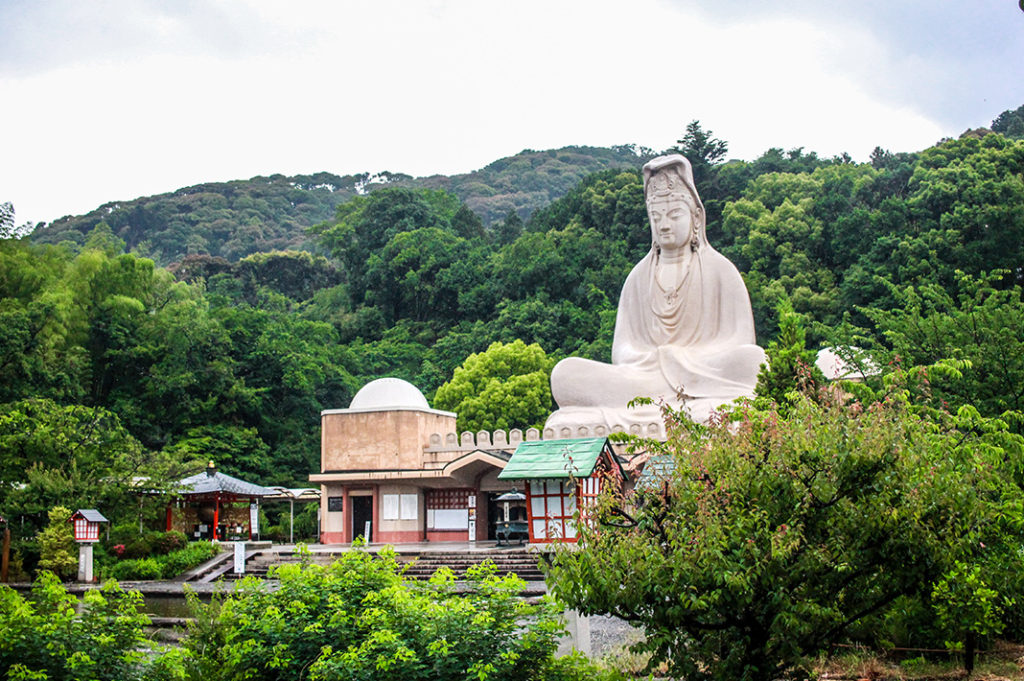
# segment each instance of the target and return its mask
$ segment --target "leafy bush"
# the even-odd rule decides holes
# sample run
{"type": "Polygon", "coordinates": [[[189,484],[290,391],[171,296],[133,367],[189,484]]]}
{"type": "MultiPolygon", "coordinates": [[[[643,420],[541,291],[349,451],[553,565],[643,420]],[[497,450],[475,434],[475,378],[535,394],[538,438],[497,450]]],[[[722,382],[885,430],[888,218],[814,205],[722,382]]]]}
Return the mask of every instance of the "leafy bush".
{"type": "Polygon", "coordinates": [[[123,556],[129,559],[140,559],[148,557],[153,554],[153,533],[148,532],[137,536],[125,542],[123,556]]]}
{"type": "Polygon", "coordinates": [[[210,542],[203,541],[191,543],[179,550],[170,553],[157,559],[161,566],[161,574],[163,578],[171,578],[193,568],[214,557],[222,550],[220,546],[210,542]]]}
{"type": "Polygon", "coordinates": [[[69,578],[75,574],[78,566],[78,554],[71,525],[68,521],[71,516],[71,511],[65,507],[57,506],[49,511],[49,524],[38,534],[38,541],[40,549],[40,556],[38,567],[42,570],[49,570],[62,578],[69,578]]]}
{"type": "Polygon", "coordinates": [[[221,550],[219,546],[209,542],[193,542],[183,548],[166,555],[120,561],[104,569],[104,576],[111,579],[128,580],[169,579],[197,566],[218,554],[221,550]]]}
{"type": "Polygon", "coordinates": [[[165,555],[184,548],[188,545],[188,539],[184,533],[172,530],[156,534],[152,541],[152,547],[154,552],[158,555],[165,555]]]}
{"type": "Polygon", "coordinates": [[[31,598],[26,599],[9,587],[0,584],[0,676],[6,679],[86,679],[99,681],[139,679],[144,655],[138,650],[144,640],[143,629],[149,622],[147,616],[137,613],[143,597],[137,592],[124,592],[115,582],[109,582],[100,590],[86,591],[81,614],[76,614],[77,598],[68,594],[55,575],[43,570],[34,584],[31,598]]]}
{"type": "Polygon", "coordinates": [[[560,621],[561,607],[550,601],[533,606],[518,597],[524,583],[515,576],[496,577],[493,563],[472,569],[467,576],[471,591],[457,594],[452,571],[442,568],[428,583],[404,582],[394,552],[385,550],[377,556],[357,550],[347,552],[330,566],[302,564],[274,568],[280,586],[271,592],[263,581],[246,578],[234,591],[206,605],[191,597],[196,619],[181,649],[157,662],[162,678],[207,679],[211,681],[252,678],[283,681],[302,678],[316,681],[390,679],[443,681],[448,679],[567,680],[601,678],[601,674],[591,663],[579,658],[556,660],[552,656],[563,630],[560,621]]]}
{"type": "Polygon", "coordinates": [[[154,580],[162,578],[162,571],[160,563],[153,557],[149,558],[132,559],[119,562],[104,571],[104,577],[117,580],[154,580]]]}

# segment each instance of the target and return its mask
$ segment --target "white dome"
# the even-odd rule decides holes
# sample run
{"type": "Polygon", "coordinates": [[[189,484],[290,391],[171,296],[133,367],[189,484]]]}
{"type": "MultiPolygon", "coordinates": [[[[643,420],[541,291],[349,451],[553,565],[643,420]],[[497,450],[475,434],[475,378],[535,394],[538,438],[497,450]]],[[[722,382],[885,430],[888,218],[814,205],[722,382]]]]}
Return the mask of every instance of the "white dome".
{"type": "Polygon", "coordinates": [[[422,409],[431,409],[425,397],[413,384],[401,379],[391,377],[373,380],[361,388],[350,403],[349,409],[372,410],[385,410],[405,408],[422,409]]]}

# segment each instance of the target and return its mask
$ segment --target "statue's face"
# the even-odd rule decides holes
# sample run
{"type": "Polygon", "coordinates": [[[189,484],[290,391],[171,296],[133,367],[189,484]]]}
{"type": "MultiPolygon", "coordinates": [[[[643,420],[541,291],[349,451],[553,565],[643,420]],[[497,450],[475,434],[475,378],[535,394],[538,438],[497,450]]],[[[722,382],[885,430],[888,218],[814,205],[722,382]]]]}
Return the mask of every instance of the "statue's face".
{"type": "Polygon", "coordinates": [[[662,198],[658,198],[649,205],[648,209],[654,241],[664,250],[679,250],[688,244],[693,226],[693,210],[689,203],[679,195],[672,195],[662,198]]]}

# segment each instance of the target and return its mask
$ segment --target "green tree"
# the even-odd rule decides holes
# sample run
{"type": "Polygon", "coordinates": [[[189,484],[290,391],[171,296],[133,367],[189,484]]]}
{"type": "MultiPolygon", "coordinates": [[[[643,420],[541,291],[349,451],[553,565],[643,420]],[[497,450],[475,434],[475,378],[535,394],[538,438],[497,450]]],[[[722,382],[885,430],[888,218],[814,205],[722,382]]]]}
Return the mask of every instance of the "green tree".
{"type": "Polygon", "coordinates": [[[988,542],[1013,545],[1023,494],[1011,478],[1024,450],[1020,437],[1006,435],[1004,427],[965,412],[940,421],[922,420],[902,398],[902,387],[896,385],[882,400],[862,404],[835,389],[793,401],[787,414],[744,406],[726,423],[703,428],[670,411],[668,442],[642,442],[649,451],[672,462],[668,474],[642,486],[624,501],[607,492],[596,510],[596,522],[580,523],[578,548],[558,550],[548,576],[551,589],[571,606],[589,614],[613,614],[644,628],[646,639],[636,648],[652,652],[652,666],[666,661],[670,676],[685,679],[771,680],[785,676],[846,635],[860,619],[887,612],[899,598],[925,598],[957,560],[976,565],[986,557],[988,542]]]}
{"type": "Polygon", "coordinates": [[[793,400],[799,400],[802,392],[824,385],[824,376],[815,365],[816,353],[806,348],[806,333],[801,316],[794,312],[789,301],[783,298],[779,302],[776,309],[779,319],[779,335],[766,346],[766,363],[761,366],[756,387],[757,403],[762,406],[775,405],[784,414],[793,400]]]}
{"type": "Polygon", "coordinates": [[[256,290],[260,287],[267,287],[294,301],[304,301],[310,299],[316,291],[333,286],[340,283],[340,275],[324,256],[315,256],[305,251],[276,251],[267,253],[255,253],[239,261],[235,267],[235,276],[240,279],[249,291],[250,300],[255,301],[256,290]]]}
{"type": "Polygon", "coordinates": [[[492,229],[492,236],[494,243],[501,245],[505,245],[513,242],[523,232],[524,224],[518,213],[512,208],[506,215],[503,221],[496,223],[492,229]]]}
{"type": "Polygon", "coordinates": [[[37,538],[40,548],[39,569],[48,570],[60,578],[65,579],[69,578],[75,574],[78,563],[77,549],[70,521],[72,510],[62,506],[56,506],[48,512],[49,521],[47,525],[39,534],[37,538]]]}
{"type": "Polygon", "coordinates": [[[344,264],[352,299],[357,304],[363,303],[367,295],[374,292],[367,275],[379,262],[384,247],[399,234],[429,228],[435,228],[454,235],[451,222],[461,205],[455,197],[442,191],[385,188],[366,196],[358,196],[339,206],[334,220],[316,226],[312,231],[323,247],[344,264]]]}
{"type": "Polygon", "coordinates": [[[469,356],[455,372],[451,380],[438,388],[434,403],[436,407],[458,413],[458,428],[463,431],[540,427],[552,409],[552,399],[550,389],[550,372],[554,363],[537,344],[527,345],[520,340],[505,344],[496,341],[485,352],[469,356]]]}
{"type": "Polygon", "coordinates": [[[728,143],[722,140],[714,138],[712,130],[704,130],[698,120],[694,120],[687,124],[683,137],[677,141],[677,151],[686,157],[690,162],[693,170],[695,183],[699,193],[704,194],[710,189],[707,185],[711,179],[714,168],[724,160],[728,150],[728,143]]]}
{"type": "Polygon", "coordinates": [[[134,480],[139,477],[149,478],[146,485],[158,490],[181,472],[171,460],[147,450],[124,428],[117,416],[104,409],[80,406],[61,406],[49,400],[24,400],[0,405],[0,503],[0,515],[11,518],[22,516],[26,534],[33,534],[40,529],[47,510],[59,504],[77,508],[99,508],[114,521],[127,514],[131,518],[137,505],[132,496],[134,480]]]}
{"type": "Polygon", "coordinates": [[[970,404],[986,416],[995,417],[1007,412],[1024,412],[1024,340],[1021,335],[1024,324],[1024,300],[1021,287],[1003,288],[1005,280],[1013,277],[1009,273],[998,272],[977,277],[960,273],[952,290],[931,282],[916,286],[890,287],[896,304],[890,309],[868,308],[863,311],[873,324],[872,330],[846,340],[854,342],[873,339],[876,363],[883,367],[897,361],[906,366],[929,365],[944,359],[964,360],[970,364],[959,378],[937,376],[929,383],[930,403],[936,407],[954,409],[970,404]]]}
{"type": "Polygon", "coordinates": [[[1024,105],[1014,110],[1008,110],[1004,111],[992,121],[991,128],[993,132],[1001,133],[1009,138],[1018,139],[1024,138],[1024,105]]]}

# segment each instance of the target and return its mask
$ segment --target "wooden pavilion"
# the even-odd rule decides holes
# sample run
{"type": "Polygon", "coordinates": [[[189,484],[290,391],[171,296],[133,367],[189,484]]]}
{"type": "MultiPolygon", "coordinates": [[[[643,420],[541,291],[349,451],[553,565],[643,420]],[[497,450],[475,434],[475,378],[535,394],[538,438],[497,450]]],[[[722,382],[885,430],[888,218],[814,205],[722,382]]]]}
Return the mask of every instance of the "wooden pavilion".
{"type": "Polygon", "coordinates": [[[279,490],[247,482],[218,471],[212,460],[205,470],[175,483],[177,498],[168,505],[166,511],[166,529],[181,531],[193,539],[209,539],[214,541],[247,540],[258,538],[259,531],[258,522],[259,500],[279,494],[279,490]]]}

